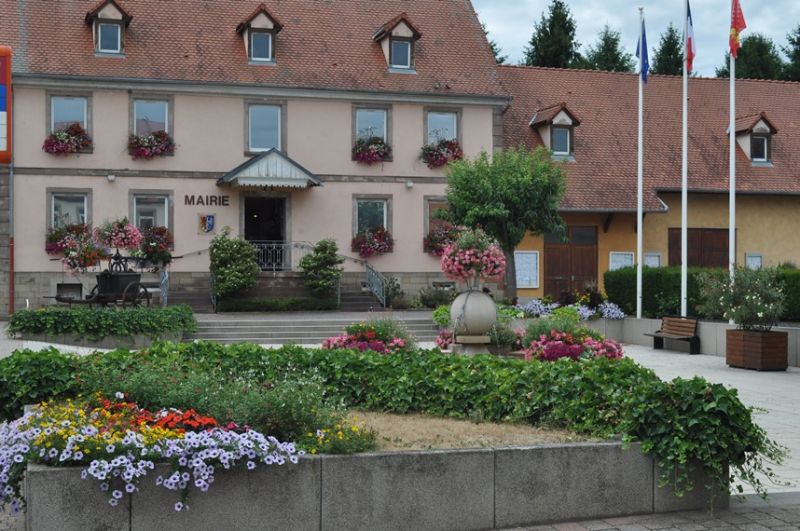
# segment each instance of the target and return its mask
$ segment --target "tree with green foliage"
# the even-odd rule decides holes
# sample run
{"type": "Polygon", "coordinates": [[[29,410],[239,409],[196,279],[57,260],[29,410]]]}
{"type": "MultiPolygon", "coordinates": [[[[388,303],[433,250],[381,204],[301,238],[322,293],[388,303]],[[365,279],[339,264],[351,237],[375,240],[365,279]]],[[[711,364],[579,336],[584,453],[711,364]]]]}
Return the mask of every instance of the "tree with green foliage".
{"type": "Polygon", "coordinates": [[[509,299],[516,297],[516,273],[514,261],[514,251],[528,232],[538,235],[549,232],[564,233],[564,223],[559,214],[558,209],[566,188],[563,165],[553,161],[548,150],[542,146],[531,152],[524,146],[489,155],[484,153],[474,160],[464,160],[451,163],[448,168],[447,183],[447,195],[449,218],[454,224],[469,227],[480,227],[500,244],[507,261],[506,278],[506,295],[509,299]]]}
{"type": "Polygon", "coordinates": [[[502,50],[495,40],[489,38],[489,32],[487,28],[485,23],[481,23],[482,28],[487,39],[488,43],[497,63],[500,64],[505,64],[508,59],[508,56],[503,54],[502,50]]]}
{"type": "Polygon", "coordinates": [[[570,68],[581,58],[578,49],[580,44],[575,41],[576,24],[568,7],[563,0],[552,0],[546,15],[543,11],[540,21],[535,24],[533,34],[525,51],[525,65],[530,66],[564,68],[570,68]]]}
{"type": "Polygon", "coordinates": [[[658,46],[654,51],[650,72],[653,74],[672,75],[682,75],[683,71],[683,49],[682,36],[671,22],[666,30],[661,36],[658,46]]]}
{"type": "Polygon", "coordinates": [[[218,235],[213,238],[209,249],[210,257],[210,268],[213,292],[216,297],[221,298],[253,288],[257,285],[260,269],[257,259],[257,250],[251,243],[241,238],[230,238],[230,227],[225,227],[218,235]]]}
{"type": "Polygon", "coordinates": [[[577,65],[581,68],[597,70],[621,72],[630,72],[634,71],[635,63],[632,54],[628,53],[621,45],[621,35],[619,31],[612,30],[607,24],[598,36],[598,40],[595,45],[589,48],[584,59],[577,65]]]}
{"type": "Polygon", "coordinates": [[[785,65],[783,78],[788,81],[800,82],[800,24],[798,27],[791,33],[787,35],[788,46],[782,48],[788,58],[788,62],[785,65]]]}
{"type": "MultiPolygon", "coordinates": [[[[769,37],[756,33],[743,38],[736,62],[736,77],[740,79],[758,79],[777,80],[782,79],[784,72],[784,63],[774,42],[769,37]]],[[[730,74],[729,67],[730,53],[726,51],[724,64],[715,70],[718,78],[728,78],[730,74]]]]}
{"type": "Polygon", "coordinates": [[[322,297],[329,297],[334,294],[343,270],[340,266],[345,260],[338,253],[338,247],[334,239],[323,239],[316,244],[312,252],[301,259],[299,265],[303,275],[305,284],[315,295],[322,297]]]}

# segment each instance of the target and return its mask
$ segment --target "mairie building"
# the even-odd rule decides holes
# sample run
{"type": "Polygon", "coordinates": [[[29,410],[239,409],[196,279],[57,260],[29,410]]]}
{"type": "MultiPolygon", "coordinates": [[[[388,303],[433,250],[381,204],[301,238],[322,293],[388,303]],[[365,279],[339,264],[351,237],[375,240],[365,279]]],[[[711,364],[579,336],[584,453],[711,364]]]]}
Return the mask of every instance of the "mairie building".
{"type": "MultiPolygon", "coordinates": [[[[497,65],[475,11],[466,0],[207,1],[117,0],[0,0],[0,43],[13,49],[13,162],[0,166],[0,314],[8,312],[9,277],[13,269],[15,308],[50,304],[60,286],[79,281],[45,250],[45,235],[50,228],[73,223],[97,224],[124,216],[140,227],[165,226],[175,235],[169,287],[178,302],[182,290],[202,293],[209,288],[209,243],[224,228],[254,243],[265,278],[290,278],[303,252],[323,238],[334,238],[345,257],[345,285],[359,291],[369,269],[397,279],[408,294],[446,283],[437,258],[426,252],[422,241],[437,222],[435,210],[446,207],[446,166],[434,167],[421,159],[422,147],[442,141],[454,142],[467,158],[513,146],[545,146],[564,164],[568,189],[561,210],[568,229],[566,242],[551,235],[528,236],[516,252],[519,295],[526,298],[602,284],[604,271],[634,264],[636,233],[636,75],[497,65]],[[350,244],[356,234],[380,225],[394,238],[393,251],[363,260],[350,244]],[[48,136],[77,123],[93,142],[75,154],[51,154],[42,148],[48,136]],[[174,141],[174,152],[150,158],[133,157],[129,137],[163,131],[174,141]],[[391,149],[381,161],[367,164],[353,153],[358,141],[377,137],[391,149]],[[15,245],[12,269],[8,243],[12,225],[15,245]]],[[[753,266],[800,261],[800,84],[742,80],[738,81],[737,157],[738,191],[737,262],[753,266]]],[[[689,222],[689,265],[724,266],[727,262],[727,80],[694,78],[690,81],[689,222]]],[[[651,266],[676,265],[680,259],[680,77],[652,76],[646,90],[644,262],[651,266]]]]}

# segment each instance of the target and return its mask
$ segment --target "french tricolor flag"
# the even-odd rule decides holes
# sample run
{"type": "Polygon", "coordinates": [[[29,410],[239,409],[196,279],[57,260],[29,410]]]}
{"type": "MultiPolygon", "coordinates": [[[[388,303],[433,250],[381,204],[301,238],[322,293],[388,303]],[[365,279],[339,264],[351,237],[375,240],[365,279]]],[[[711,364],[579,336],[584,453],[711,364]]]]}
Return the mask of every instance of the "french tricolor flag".
{"type": "Polygon", "coordinates": [[[691,73],[693,69],[693,61],[696,55],[695,37],[694,36],[693,24],[689,0],[687,0],[687,14],[685,42],[685,53],[687,73],[691,73]]]}
{"type": "Polygon", "coordinates": [[[7,84],[9,80],[6,79],[7,57],[0,57],[0,151],[6,151],[8,148],[8,117],[7,100],[8,88],[7,84]]]}

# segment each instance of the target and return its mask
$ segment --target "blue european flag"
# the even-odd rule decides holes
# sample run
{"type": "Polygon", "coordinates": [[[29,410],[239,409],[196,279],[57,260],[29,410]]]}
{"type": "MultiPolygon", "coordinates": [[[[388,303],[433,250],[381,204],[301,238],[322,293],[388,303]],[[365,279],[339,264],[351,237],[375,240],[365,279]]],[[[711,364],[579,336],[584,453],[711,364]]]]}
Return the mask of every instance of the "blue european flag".
{"type": "Polygon", "coordinates": [[[7,86],[5,85],[0,85],[0,112],[6,112],[7,110],[6,105],[7,107],[7,86]]]}
{"type": "Polygon", "coordinates": [[[647,84],[648,80],[649,64],[647,43],[645,25],[644,19],[642,21],[641,35],[637,47],[636,57],[641,59],[641,68],[640,73],[643,83],[647,84]]]}

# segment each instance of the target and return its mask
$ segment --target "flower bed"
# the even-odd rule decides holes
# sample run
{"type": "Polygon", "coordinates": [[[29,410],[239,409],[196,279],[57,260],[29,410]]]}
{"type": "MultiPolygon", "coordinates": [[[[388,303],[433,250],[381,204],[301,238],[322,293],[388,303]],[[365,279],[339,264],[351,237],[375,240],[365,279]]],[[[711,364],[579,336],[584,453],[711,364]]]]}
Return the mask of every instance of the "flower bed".
{"type": "Polygon", "coordinates": [[[9,503],[14,513],[24,505],[21,486],[26,463],[36,463],[57,466],[82,465],[81,478],[98,481],[100,490],[108,493],[108,503],[115,507],[125,495],[137,492],[141,481],[161,462],[172,463],[172,473],[167,476],[159,475],[153,480],[157,486],[181,493],[174,505],[176,512],[188,508],[187,497],[192,488],[206,492],[214,481],[215,471],[220,467],[225,469],[245,465],[251,471],[259,464],[266,465],[298,462],[298,452],[293,443],[284,443],[255,431],[233,425],[220,427],[215,419],[199,415],[195,411],[164,410],[150,412],[125,399],[119,392],[113,401],[101,397],[88,401],[66,401],[62,403],[42,403],[19,420],[0,425],[0,506],[9,503]]]}
{"type": "Polygon", "coordinates": [[[151,159],[160,156],[166,156],[174,154],[175,148],[175,144],[172,138],[167,132],[162,130],[145,135],[131,135],[128,144],[128,149],[131,156],[134,160],[139,159],[151,159]]]}
{"type": "Polygon", "coordinates": [[[604,357],[613,359],[622,357],[622,346],[617,342],[610,339],[596,339],[589,335],[578,335],[552,330],[547,334],[543,334],[538,339],[533,341],[525,351],[525,359],[530,360],[534,358],[544,361],[555,361],[562,358],[568,358],[574,360],[587,357],[604,357]]]}
{"type": "Polygon", "coordinates": [[[322,348],[328,350],[346,349],[351,350],[366,351],[368,350],[383,354],[391,354],[406,349],[412,345],[407,332],[400,324],[388,319],[375,319],[370,321],[353,324],[345,328],[345,334],[328,338],[323,341],[322,348]]]}
{"type": "Polygon", "coordinates": [[[357,234],[353,239],[351,243],[351,251],[358,252],[360,257],[364,258],[389,253],[393,251],[394,241],[390,232],[385,227],[377,227],[370,230],[357,234]]]}
{"type": "Polygon", "coordinates": [[[368,138],[359,138],[355,143],[352,151],[354,160],[360,163],[370,165],[376,163],[381,163],[391,158],[391,147],[385,142],[383,138],[375,136],[368,138]]]}
{"type": "Polygon", "coordinates": [[[63,130],[54,132],[47,137],[42,147],[43,151],[50,154],[63,155],[88,151],[92,149],[93,145],[93,141],[84,128],[78,123],[74,123],[67,127],[63,130]]]}
{"type": "Polygon", "coordinates": [[[626,316],[619,306],[609,301],[605,301],[593,308],[587,304],[581,303],[576,303],[565,306],[563,306],[556,302],[546,302],[541,299],[536,298],[524,304],[517,305],[515,308],[519,311],[521,317],[533,318],[550,315],[555,310],[562,307],[573,308],[577,311],[579,316],[582,321],[586,321],[603,318],[603,319],[618,320],[624,319],[626,316]]]}
{"type": "Polygon", "coordinates": [[[459,142],[456,139],[448,140],[443,139],[436,143],[423,145],[421,157],[422,161],[426,163],[429,168],[433,169],[442,167],[453,161],[463,159],[464,154],[459,142]]]}

